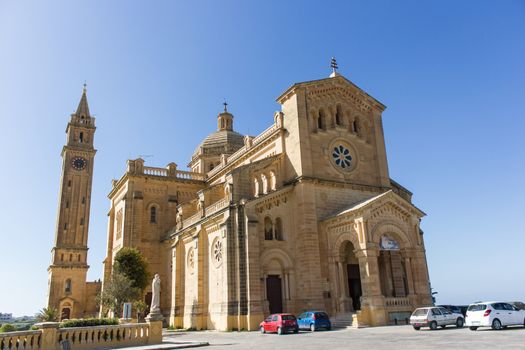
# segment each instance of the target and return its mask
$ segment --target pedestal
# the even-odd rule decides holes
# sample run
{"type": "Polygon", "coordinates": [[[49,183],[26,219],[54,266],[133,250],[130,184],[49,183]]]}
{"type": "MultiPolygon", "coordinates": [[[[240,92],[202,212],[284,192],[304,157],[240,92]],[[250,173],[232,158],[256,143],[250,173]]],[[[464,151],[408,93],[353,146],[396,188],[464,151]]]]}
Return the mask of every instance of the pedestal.
{"type": "Polygon", "coordinates": [[[163,339],[162,332],[163,320],[164,318],[160,312],[155,312],[155,310],[146,317],[146,321],[149,325],[149,333],[148,344],[157,344],[162,343],[163,339]]]}

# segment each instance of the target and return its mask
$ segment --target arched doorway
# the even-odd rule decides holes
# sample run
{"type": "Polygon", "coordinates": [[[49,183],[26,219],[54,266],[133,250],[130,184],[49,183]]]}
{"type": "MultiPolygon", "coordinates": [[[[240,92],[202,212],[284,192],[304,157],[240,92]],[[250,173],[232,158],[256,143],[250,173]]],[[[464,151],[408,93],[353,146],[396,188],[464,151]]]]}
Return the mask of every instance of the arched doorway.
{"type": "Polygon", "coordinates": [[[61,310],[61,314],[60,319],[63,320],[70,319],[71,309],[68,307],[63,307],[61,310]]]}
{"type": "Polygon", "coordinates": [[[265,251],[261,256],[261,273],[264,277],[261,281],[261,288],[263,292],[263,303],[266,304],[265,308],[268,313],[277,313],[286,312],[293,295],[293,265],[288,255],[283,250],[274,248],[265,251]]]}
{"type": "Polygon", "coordinates": [[[269,310],[270,314],[279,313],[283,312],[282,290],[282,286],[281,277],[278,275],[268,275],[266,278],[266,290],[267,298],[269,305],[269,310]]]}
{"type": "Polygon", "coordinates": [[[349,240],[342,246],[342,260],[346,274],[344,281],[346,283],[343,295],[350,298],[352,305],[351,305],[353,310],[356,311],[361,309],[361,301],[360,301],[362,294],[361,278],[360,273],[359,262],[354,252],[355,249],[353,245],[349,240]]]}

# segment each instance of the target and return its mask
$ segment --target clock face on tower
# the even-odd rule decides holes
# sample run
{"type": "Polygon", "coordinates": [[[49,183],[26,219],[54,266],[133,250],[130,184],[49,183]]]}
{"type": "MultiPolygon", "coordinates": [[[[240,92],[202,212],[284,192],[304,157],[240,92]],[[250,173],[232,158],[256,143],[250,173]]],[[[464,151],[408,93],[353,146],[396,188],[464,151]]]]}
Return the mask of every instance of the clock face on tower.
{"type": "Polygon", "coordinates": [[[72,165],[73,169],[81,171],[80,170],[86,169],[85,168],[87,163],[85,159],[81,157],[74,157],[72,161],[72,165]]]}

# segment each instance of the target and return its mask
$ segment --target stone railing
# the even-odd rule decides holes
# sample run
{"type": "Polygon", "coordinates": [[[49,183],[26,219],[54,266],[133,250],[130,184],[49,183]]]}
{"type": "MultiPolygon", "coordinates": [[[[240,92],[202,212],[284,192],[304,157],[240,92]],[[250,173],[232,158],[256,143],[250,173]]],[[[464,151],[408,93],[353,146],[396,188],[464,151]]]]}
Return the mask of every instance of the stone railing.
{"type": "Polygon", "coordinates": [[[213,203],[205,208],[205,215],[208,216],[228,206],[229,204],[229,200],[228,198],[224,198],[220,200],[213,203]]]}
{"type": "Polygon", "coordinates": [[[183,221],[183,227],[187,227],[201,220],[202,216],[201,212],[198,212],[196,213],[184,220],[183,221]]]}
{"type": "Polygon", "coordinates": [[[24,350],[28,349],[43,350],[59,350],[65,348],[65,343],[68,343],[70,349],[81,350],[112,348],[131,346],[137,346],[162,343],[162,321],[156,320],[152,320],[145,323],[100,326],[89,327],[59,328],[59,323],[53,322],[48,322],[37,324],[39,329],[35,331],[12,332],[0,333],[0,350],[24,350]]]}
{"type": "Polygon", "coordinates": [[[144,167],[144,174],[148,175],[161,176],[165,177],[168,176],[168,169],[155,167],[144,167]]]}
{"type": "Polygon", "coordinates": [[[385,300],[385,307],[388,308],[408,308],[412,307],[410,300],[408,297],[386,297],[385,300]]]}
{"type": "Polygon", "coordinates": [[[206,175],[205,174],[188,171],[176,170],[172,170],[165,168],[153,167],[149,167],[143,166],[143,174],[147,175],[163,177],[174,177],[179,179],[198,180],[202,181],[206,179],[206,175]]]}
{"type": "Polygon", "coordinates": [[[0,350],[37,349],[41,349],[41,330],[35,331],[28,331],[12,332],[0,333],[0,350]]]}
{"type": "Polygon", "coordinates": [[[69,341],[71,348],[75,350],[80,350],[118,347],[144,345],[148,344],[149,338],[149,324],[145,323],[138,323],[136,324],[129,324],[106,326],[63,328],[59,329],[57,333],[57,344],[59,348],[63,341],[69,341]]]}

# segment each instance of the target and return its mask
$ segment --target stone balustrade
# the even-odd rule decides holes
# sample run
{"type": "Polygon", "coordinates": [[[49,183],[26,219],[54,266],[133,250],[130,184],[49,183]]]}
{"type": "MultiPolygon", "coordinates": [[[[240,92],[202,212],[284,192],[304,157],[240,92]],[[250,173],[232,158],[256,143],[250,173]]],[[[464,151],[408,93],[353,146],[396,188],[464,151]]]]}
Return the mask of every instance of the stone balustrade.
{"type": "Polygon", "coordinates": [[[205,208],[205,215],[208,216],[215,213],[229,205],[229,200],[228,198],[224,198],[220,200],[219,200],[214,203],[210,205],[205,208]]]}
{"type": "Polygon", "coordinates": [[[206,175],[205,174],[188,171],[177,170],[173,170],[171,175],[169,169],[165,168],[153,167],[148,167],[144,166],[142,173],[146,175],[164,177],[173,177],[181,179],[193,180],[197,180],[202,181],[206,179],[206,175]]]}
{"type": "Polygon", "coordinates": [[[64,342],[68,342],[71,349],[78,350],[82,350],[112,348],[153,344],[157,344],[162,342],[162,321],[156,320],[143,323],[114,325],[86,327],[58,328],[59,323],[52,322],[48,322],[37,324],[40,330],[32,331],[14,332],[0,333],[0,350],[59,350],[63,348],[64,342]]]}
{"type": "Polygon", "coordinates": [[[0,350],[11,350],[34,349],[41,349],[41,333],[38,329],[37,331],[26,331],[12,332],[0,333],[0,350]]]}
{"type": "Polygon", "coordinates": [[[411,308],[412,306],[409,298],[407,297],[386,297],[385,300],[385,307],[388,308],[411,308]]]}

